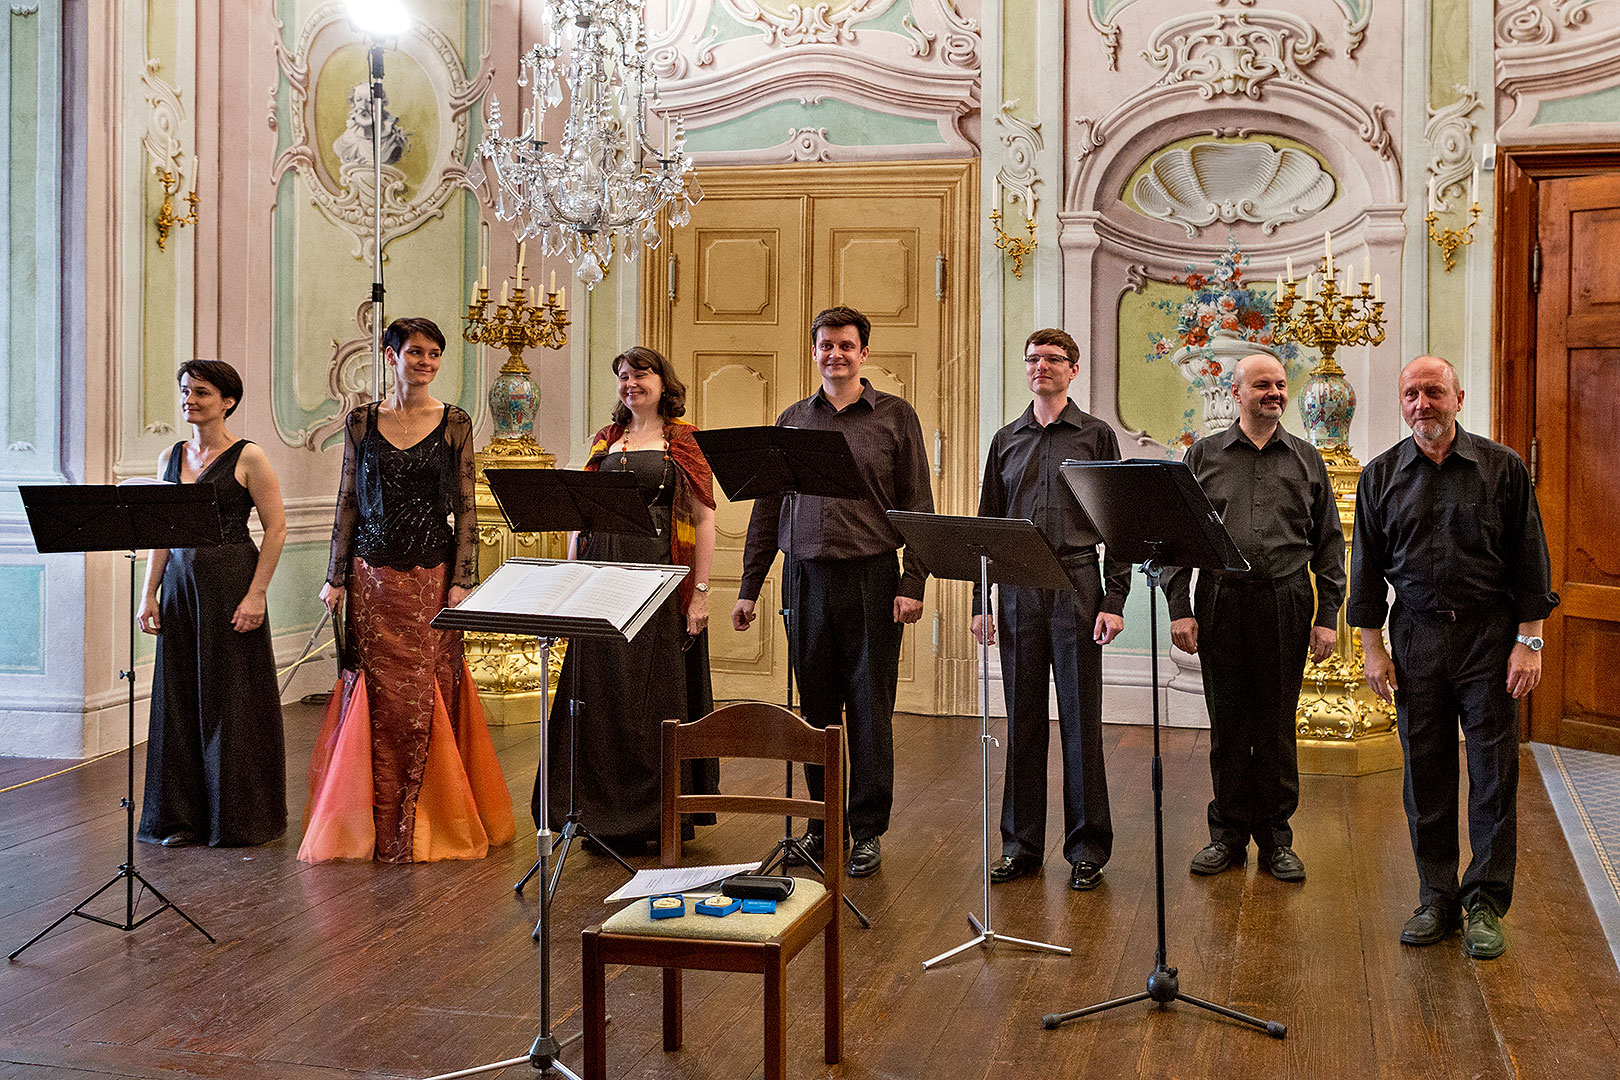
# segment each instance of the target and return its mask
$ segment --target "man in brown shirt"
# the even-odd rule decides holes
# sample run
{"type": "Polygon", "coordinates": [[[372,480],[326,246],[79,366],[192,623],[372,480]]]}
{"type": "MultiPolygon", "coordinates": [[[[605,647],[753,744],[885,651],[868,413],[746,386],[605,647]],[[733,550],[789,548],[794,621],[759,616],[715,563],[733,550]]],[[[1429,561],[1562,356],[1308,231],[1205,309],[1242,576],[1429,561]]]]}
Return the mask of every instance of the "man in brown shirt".
{"type": "MultiPolygon", "coordinates": [[[[841,431],[848,442],[867,496],[859,500],[799,496],[791,521],[794,553],[786,568],[784,594],[793,613],[789,644],[805,719],[819,728],[843,721],[850,754],[848,826],[853,843],[847,871],[856,878],[873,874],[882,862],[879,838],[888,828],[893,792],[892,720],[903,626],[920,619],[926,571],[909,551],[903,576],[896,553],[904,541],[885,516],[887,509],[933,512],[928,464],[919,419],[909,403],[875,389],[859,373],[867,358],[871,324],[860,311],[836,306],[819,313],[811,325],[812,353],[823,383],[815,394],[789,407],[777,418],[777,425],[841,431]]],[[[732,619],[735,630],[745,630],[754,621],[757,597],[778,549],[785,552],[789,527],[782,497],[756,500],[745,546],[743,574],[732,619]]],[[[805,766],[811,797],[823,797],[821,769],[805,766]]],[[[823,848],[818,822],[805,835],[805,846],[813,857],[823,848]]]]}

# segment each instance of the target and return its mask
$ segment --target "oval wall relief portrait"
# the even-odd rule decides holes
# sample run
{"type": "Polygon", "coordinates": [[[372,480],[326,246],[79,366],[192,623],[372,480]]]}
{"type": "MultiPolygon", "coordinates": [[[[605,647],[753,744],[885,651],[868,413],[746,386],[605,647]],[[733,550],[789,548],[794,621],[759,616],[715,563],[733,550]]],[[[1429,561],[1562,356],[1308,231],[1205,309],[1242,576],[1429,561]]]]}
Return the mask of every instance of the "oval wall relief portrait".
{"type": "Polygon", "coordinates": [[[376,175],[373,159],[373,123],[378,124],[382,151],[381,191],[384,260],[388,241],[409,233],[440,214],[449,196],[467,181],[465,163],[471,108],[483,92],[488,75],[469,82],[455,46],[430,24],[419,20],[384,53],[384,97],[376,108],[371,98],[366,44],[350,27],[344,5],[330,2],[311,12],[292,51],[277,44],[278,61],[290,88],[291,141],[276,162],[273,180],[294,169],[320,213],[354,237],[353,256],[368,263],[372,260],[376,175]]]}

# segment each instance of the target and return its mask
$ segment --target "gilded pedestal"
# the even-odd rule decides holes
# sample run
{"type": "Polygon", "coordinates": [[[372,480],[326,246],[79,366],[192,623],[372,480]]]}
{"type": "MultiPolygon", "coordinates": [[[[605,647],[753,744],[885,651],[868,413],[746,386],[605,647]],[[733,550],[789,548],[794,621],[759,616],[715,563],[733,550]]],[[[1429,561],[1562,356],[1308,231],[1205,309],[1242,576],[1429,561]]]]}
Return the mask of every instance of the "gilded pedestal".
{"type": "MultiPolygon", "coordinates": [[[[1275,307],[1276,340],[1318,349],[1322,353],[1299,400],[1304,427],[1327,464],[1343,526],[1347,571],[1354,520],[1355,492],[1361,469],[1349,446],[1349,430],[1356,403],[1355,392],[1333,357],[1338,347],[1383,343],[1383,306],[1376,281],[1362,281],[1357,290],[1347,272],[1342,287],[1335,276],[1330,249],[1320,271],[1309,274],[1303,297],[1292,279],[1281,287],[1275,307]]],[[[1335,652],[1321,663],[1308,663],[1296,714],[1299,771],[1307,774],[1360,775],[1402,767],[1402,755],[1395,727],[1395,709],[1375,696],[1365,682],[1360,634],[1347,626],[1342,606],[1337,621],[1338,640],[1335,652]]]]}

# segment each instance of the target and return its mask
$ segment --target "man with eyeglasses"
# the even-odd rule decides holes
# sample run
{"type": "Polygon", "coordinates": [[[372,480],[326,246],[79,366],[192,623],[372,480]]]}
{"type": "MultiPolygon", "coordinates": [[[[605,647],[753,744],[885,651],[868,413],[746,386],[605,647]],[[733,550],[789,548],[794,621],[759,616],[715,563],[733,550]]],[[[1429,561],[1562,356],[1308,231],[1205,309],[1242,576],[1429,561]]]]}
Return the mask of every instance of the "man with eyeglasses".
{"type": "MultiPolygon", "coordinates": [[[[1049,677],[1056,677],[1060,747],[1064,766],[1064,857],[1071,866],[1070,888],[1088,891],[1100,884],[1113,840],[1101,735],[1102,650],[1124,627],[1122,614],[1132,566],[1108,558],[1099,573],[1098,533],[1060,477],[1059,468],[1067,460],[1117,461],[1121,456],[1112,427],[1079,409],[1067,394],[1078,369],[1079,348],[1069,333],[1051,328],[1034,331],[1025,342],[1025,367],[1033,401],[1020,417],[994,435],[984,469],[979,516],[1023,518],[1033,521],[1057,553],[1074,586],[1067,591],[997,585],[1002,675],[1008,716],[1008,746],[1001,819],[1003,857],[989,871],[992,882],[1005,883],[1039,870],[1045,854],[1047,760],[1050,734],[1049,677]]],[[[975,585],[972,628],[976,640],[996,644],[996,622],[975,585]]]]}

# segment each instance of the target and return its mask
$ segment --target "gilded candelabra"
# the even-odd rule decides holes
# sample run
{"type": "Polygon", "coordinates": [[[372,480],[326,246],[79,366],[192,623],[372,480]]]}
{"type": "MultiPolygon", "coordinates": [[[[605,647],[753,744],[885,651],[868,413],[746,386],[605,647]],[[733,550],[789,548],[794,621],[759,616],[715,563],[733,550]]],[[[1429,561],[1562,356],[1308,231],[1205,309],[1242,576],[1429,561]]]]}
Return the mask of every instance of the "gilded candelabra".
{"type": "Polygon", "coordinates": [[[993,209],[988,216],[996,235],[996,247],[1006,253],[1006,257],[1011,260],[1011,267],[1015,278],[1021,279],[1024,260],[1032,255],[1039,243],[1034,235],[1035,221],[1031,218],[1025,218],[1026,238],[1018,238],[1004,232],[1001,227],[1002,216],[999,209],[993,209]]]}
{"type": "MultiPolygon", "coordinates": [[[[1301,282],[1294,280],[1290,261],[1286,282],[1279,277],[1274,319],[1274,340],[1320,351],[1320,356],[1299,399],[1302,418],[1309,435],[1326,463],[1341,518],[1347,565],[1354,522],[1355,492],[1361,469],[1349,446],[1349,431],[1356,404],[1355,393],[1334,356],[1339,348],[1380,344],[1386,339],[1380,279],[1364,261],[1359,285],[1348,270],[1341,281],[1335,274],[1329,236],[1323,261],[1301,282]]],[[[1347,625],[1341,607],[1335,651],[1321,663],[1308,663],[1295,719],[1301,772],[1356,775],[1398,767],[1401,760],[1393,708],[1375,697],[1365,683],[1360,636],[1347,625]]]]}
{"type": "Polygon", "coordinates": [[[159,170],[158,176],[164,192],[163,201],[155,220],[157,231],[157,243],[161,251],[166,250],[166,242],[170,233],[174,229],[196,224],[198,220],[198,208],[200,201],[194,185],[184,197],[191,207],[189,213],[183,216],[176,216],[173,197],[178,192],[183,177],[167,170],[159,170]]]}
{"type": "Polygon", "coordinates": [[[1459,247],[1470,245],[1474,241],[1473,230],[1481,209],[1475,200],[1470,207],[1467,225],[1460,229],[1446,228],[1435,231],[1439,213],[1432,209],[1426,216],[1429,238],[1439,246],[1443,256],[1444,268],[1448,274],[1455,268],[1455,253],[1459,247]]]}
{"type": "MultiPolygon", "coordinates": [[[[565,293],[556,288],[555,274],[541,304],[531,305],[521,249],[515,278],[503,284],[499,302],[492,305],[488,285],[487,259],[481,259],[481,272],[465,316],[464,340],[505,350],[509,354],[488,394],[495,429],[491,441],[475,455],[480,578],[486,577],[511,556],[559,558],[566,554],[561,533],[513,533],[487,484],[487,468],[554,468],[556,459],[539,445],[532,434],[539,396],[532,373],[522,357],[527,348],[560,349],[568,343],[565,293]]],[[[537,640],[522,636],[470,633],[464,636],[467,660],[491,723],[526,722],[536,715],[534,696],[554,689],[564,650],[551,649],[551,669],[542,671],[537,640]]]]}

